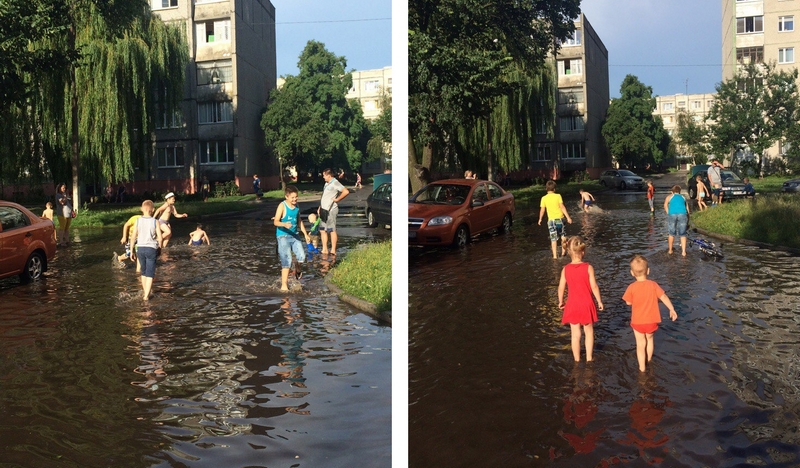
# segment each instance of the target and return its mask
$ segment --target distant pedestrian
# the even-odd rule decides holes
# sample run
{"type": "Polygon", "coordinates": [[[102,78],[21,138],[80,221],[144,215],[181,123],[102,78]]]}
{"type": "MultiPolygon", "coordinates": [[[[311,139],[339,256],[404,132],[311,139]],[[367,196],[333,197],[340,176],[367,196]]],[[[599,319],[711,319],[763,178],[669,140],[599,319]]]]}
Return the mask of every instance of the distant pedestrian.
{"type": "Polygon", "coordinates": [[[356,182],[354,188],[357,190],[362,188],[362,180],[361,176],[359,172],[356,172],[356,182]]]}
{"type": "Polygon", "coordinates": [[[653,181],[648,179],[647,182],[647,198],[651,214],[654,215],[654,201],[655,187],[654,189],[653,181]]]}
{"type": "Polygon", "coordinates": [[[557,252],[558,242],[560,238],[562,242],[562,256],[566,254],[566,232],[564,224],[564,219],[571,225],[572,222],[560,194],[555,193],[556,187],[556,182],[552,180],[547,180],[546,187],[547,194],[541,198],[538,224],[541,225],[545,212],[547,213],[548,219],[547,223],[551,244],[553,258],[558,258],[557,252]]]}
{"type": "Polygon", "coordinates": [[[466,179],[473,179],[473,174],[471,170],[465,170],[464,177],[466,179]]]}
{"type": "Polygon", "coordinates": [[[574,360],[580,362],[581,327],[585,336],[586,361],[593,361],[593,346],[594,340],[593,323],[598,320],[597,311],[604,309],[599,290],[595,277],[594,268],[589,264],[583,261],[586,246],[582,238],[574,236],[567,241],[567,248],[572,262],[563,267],[558,288],[558,298],[559,308],[563,308],[562,324],[569,324],[571,329],[571,344],[574,360]],[[566,304],[564,300],[564,291],[568,292],[566,304]],[[592,295],[597,302],[596,307],[592,295]]]}
{"type": "Polygon", "coordinates": [[[204,202],[207,202],[210,192],[210,183],[207,177],[207,176],[204,175],[201,182],[201,195],[204,202]]]}
{"type": "Polygon", "coordinates": [[[142,216],[138,219],[134,225],[131,241],[131,255],[139,262],[141,269],[141,280],[143,291],[143,298],[146,302],[150,299],[151,291],[156,269],[156,258],[158,253],[158,249],[162,247],[162,232],[158,225],[157,220],[153,217],[154,211],[154,203],[150,200],[145,200],[141,205],[142,216]]]}
{"type": "Polygon", "coordinates": [[[704,200],[706,196],[710,193],[708,188],[703,181],[702,176],[698,175],[696,177],[696,191],[698,210],[702,211],[708,208],[704,200]]]}
{"type": "Polygon", "coordinates": [[[210,240],[207,234],[203,229],[203,225],[200,223],[198,223],[195,230],[189,234],[189,241],[187,245],[198,246],[202,245],[204,242],[208,245],[210,245],[210,240]]]}
{"type": "Polygon", "coordinates": [[[656,282],[646,279],[650,272],[647,261],[642,255],[636,255],[630,262],[631,274],[636,278],[635,282],[629,285],[623,296],[623,300],[632,307],[631,326],[635,334],[637,358],[640,372],[645,372],[647,363],[652,360],[654,349],[654,339],[653,335],[661,321],[658,303],[659,300],[667,306],[671,321],[677,320],[677,315],[672,303],[663,290],[656,282]]]}
{"type": "Polygon", "coordinates": [[[106,188],[105,195],[105,199],[107,203],[112,203],[114,200],[114,188],[112,184],[109,184],[106,188]]]}
{"type": "Polygon", "coordinates": [[[746,177],[742,180],[745,184],[744,190],[745,194],[745,196],[750,198],[754,198],[756,194],[756,192],[748,177],[746,177]]]}
{"type": "Polygon", "coordinates": [[[57,239],[57,244],[60,246],[64,246],[69,245],[69,228],[72,220],[75,216],[76,213],[73,209],[71,197],[67,191],[66,184],[61,184],[58,189],[56,197],[57,208],[56,213],[59,223],[59,229],[57,239]]]}
{"type": "Polygon", "coordinates": [[[707,171],[708,178],[711,185],[712,197],[712,206],[722,203],[724,195],[722,191],[722,177],[721,170],[724,168],[720,162],[714,159],[707,171]]]}
{"type": "Polygon", "coordinates": [[[260,185],[261,181],[258,175],[254,173],[253,180],[253,185],[254,193],[256,194],[257,198],[261,198],[261,197],[263,193],[261,190],[261,186],[260,185]]]}
{"type": "Polygon", "coordinates": [[[685,197],[681,194],[681,188],[678,184],[672,187],[672,193],[666,197],[664,204],[664,209],[667,214],[667,222],[669,255],[673,253],[673,245],[675,236],[679,236],[682,250],[682,255],[686,257],[687,233],[688,220],[690,212],[688,202],[685,197]]]}
{"type": "Polygon", "coordinates": [[[124,185],[120,184],[120,185],[117,190],[117,203],[124,203],[125,196],[126,192],[126,189],[124,185]]]}
{"type": "Polygon", "coordinates": [[[321,221],[320,226],[320,232],[322,244],[322,256],[329,254],[335,256],[336,252],[338,237],[336,230],[336,220],[338,213],[338,203],[350,194],[349,190],[345,187],[334,177],[331,169],[325,169],[323,172],[323,178],[325,182],[318,212],[321,221]],[[328,239],[330,236],[330,250],[328,247],[328,239]]]}

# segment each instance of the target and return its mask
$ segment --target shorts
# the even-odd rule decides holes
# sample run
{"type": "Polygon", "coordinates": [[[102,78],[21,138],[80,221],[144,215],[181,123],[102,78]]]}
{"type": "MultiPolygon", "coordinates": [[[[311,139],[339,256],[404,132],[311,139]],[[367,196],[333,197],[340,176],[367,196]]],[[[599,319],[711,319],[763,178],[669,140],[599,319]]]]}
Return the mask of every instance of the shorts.
{"type": "Polygon", "coordinates": [[[329,212],[327,221],[320,220],[320,223],[319,227],[320,231],[334,232],[336,228],[336,220],[338,213],[338,205],[334,205],[329,212]]]}
{"type": "Polygon", "coordinates": [[[721,188],[720,188],[714,187],[716,188],[712,188],[711,191],[715,196],[719,196],[721,192],[721,188]]]}
{"type": "Polygon", "coordinates": [[[584,205],[588,207],[589,206],[591,206],[593,202],[590,200],[585,200],[584,203],[584,205]]]}
{"type": "Polygon", "coordinates": [[[191,241],[191,245],[195,246],[199,246],[203,244],[202,238],[201,240],[196,240],[198,241],[193,240],[191,241]]]}
{"type": "Polygon", "coordinates": [[[698,198],[698,200],[702,201],[705,197],[705,192],[698,192],[697,196],[698,198]]]}
{"type": "Polygon", "coordinates": [[[564,224],[563,219],[554,219],[548,221],[548,229],[551,242],[557,242],[561,238],[566,237],[565,225],[564,224]]]}
{"type": "MultiPolygon", "coordinates": [[[[125,244],[125,255],[130,258],[131,257],[130,242],[129,242],[125,244]]],[[[138,243],[135,247],[135,249],[137,252],[138,254],[138,243]]]]}
{"type": "Polygon", "coordinates": [[[668,235],[673,237],[677,236],[682,237],[687,237],[688,214],[672,214],[667,216],[667,225],[668,235]]]}
{"type": "Polygon", "coordinates": [[[154,278],[156,266],[157,249],[152,247],[137,247],[136,251],[139,264],[141,268],[141,276],[150,278],[154,278]]]}
{"type": "Polygon", "coordinates": [[[658,328],[658,323],[640,324],[635,324],[631,323],[631,327],[636,331],[640,333],[647,334],[651,334],[655,332],[658,328]]]}
{"type": "Polygon", "coordinates": [[[296,258],[298,262],[302,263],[306,261],[306,244],[296,237],[287,235],[277,236],[278,246],[278,253],[280,260],[282,269],[289,269],[292,265],[292,252],[296,258]]]}

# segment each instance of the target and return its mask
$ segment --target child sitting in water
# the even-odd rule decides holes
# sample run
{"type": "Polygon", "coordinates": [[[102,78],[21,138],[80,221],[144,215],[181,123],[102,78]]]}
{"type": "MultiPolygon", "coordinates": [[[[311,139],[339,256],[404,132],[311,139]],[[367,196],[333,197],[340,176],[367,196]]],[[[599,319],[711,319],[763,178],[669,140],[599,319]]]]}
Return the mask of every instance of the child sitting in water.
{"type": "Polygon", "coordinates": [[[196,230],[189,234],[190,239],[187,245],[191,245],[198,246],[203,244],[204,241],[208,245],[210,245],[210,240],[206,233],[203,229],[203,225],[201,223],[197,223],[196,230]]]}
{"type": "Polygon", "coordinates": [[[320,221],[315,213],[310,213],[308,216],[308,220],[311,225],[309,231],[311,242],[307,244],[308,253],[311,254],[315,253],[319,253],[318,245],[320,237],[319,230],[320,221]]]}

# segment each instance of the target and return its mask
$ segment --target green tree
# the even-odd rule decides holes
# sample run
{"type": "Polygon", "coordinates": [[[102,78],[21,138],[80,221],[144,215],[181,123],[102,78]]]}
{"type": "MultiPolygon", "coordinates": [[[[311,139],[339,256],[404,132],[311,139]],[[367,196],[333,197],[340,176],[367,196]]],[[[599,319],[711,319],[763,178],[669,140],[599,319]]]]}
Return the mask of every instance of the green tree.
{"type": "Polygon", "coordinates": [[[721,83],[716,86],[717,95],[708,116],[710,140],[713,151],[721,155],[730,155],[736,151],[748,148],[756,158],[756,171],[760,174],[762,170],[764,151],[786,136],[796,133],[795,128],[798,124],[798,114],[800,110],[797,84],[798,70],[776,72],[774,64],[749,64],[739,69],[736,76],[721,83]]]}
{"type": "Polygon", "coordinates": [[[327,51],[324,44],[313,40],[308,42],[298,60],[299,75],[286,77],[282,88],[273,92],[266,110],[262,116],[261,125],[265,132],[266,144],[274,148],[281,164],[315,168],[319,167],[323,162],[332,166],[355,168],[360,166],[366,147],[368,136],[367,125],[358,101],[348,101],[346,95],[352,84],[352,75],[345,71],[346,60],[327,51]]]}
{"type": "Polygon", "coordinates": [[[392,140],[392,107],[391,98],[385,93],[383,93],[380,100],[381,112],[377,118],[367,124],[370,136],[367,146],[366,161],[373,161],[382,157],[386,152],[387,147],[390,147],[392,140]]]}
{"type": "Polygon", "coordinates": [[[421,187],[423,174],[441,161],[444,153],[435,150],[444,148],[457,132],[459,127],[469,128],[477,118],[485,118],[497,103],[497,98],[508,94],[515,84],[507,77],[518,67],[523,70],[537,70],[557,45],[556,39],[565,39],[574,29],[573,19],[580,15],[579,0],[502,0],[487,2],[472,0],[410,0],[409,5],[409,169],[413,191],[421,187]],[[415,140],[422,149],[422,158],[417,157],[415,140]]]}
{"type": "Polygon", "coordinates": [[[659,164],[665,159],[670,145],[670,138],[663,126],[663,122],[660,117],[652,115],[656,105],[656,100],[652,96],[652,88],[641,83],[637,77],[629,74],[624,79],[620,89],[620,98],[612,99],[601,132],[613,156],[620,165],[632,168],[645,166],[651,163],[659,164]]]}
{"type": "Polygon", "coordinates": [[[704,125],[695,120],[694,115],[685,110],[678,110],[676,118],[676,130],[674,136],[675,142],[680,146],[683,153],[692,156],[694,165],[707,163],[708,149],[708,137],[706,129],[704,125]]]}

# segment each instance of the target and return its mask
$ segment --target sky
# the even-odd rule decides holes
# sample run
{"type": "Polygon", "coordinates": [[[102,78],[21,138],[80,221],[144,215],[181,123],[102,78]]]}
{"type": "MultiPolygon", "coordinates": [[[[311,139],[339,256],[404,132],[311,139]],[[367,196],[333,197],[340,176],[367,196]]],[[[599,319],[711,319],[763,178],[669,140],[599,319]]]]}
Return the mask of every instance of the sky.
{"type": "Polygon", "coordinates": [[[608,51],[610,97],[619,97],[620,85],[626,75],[633,74],[645,85],[652,87],[654,97],[684,93],[715,93],[715,85],[721,81],[722,59],[721,2],[717,0],[582,0],[581,5],[584,15],[595,30],[608,51]]]}
{"type": "Polygon", "coordinates": [[[392,65],[392,0],[270,0],[276,10],[277,76],[296,75],[300,72],[297,66],[299,56],[309,40],[315,40],[324,43],[327,50],[338,56],[345,56],[347,63],[347,70],[359,70],[378,69],[392,65]]]}

